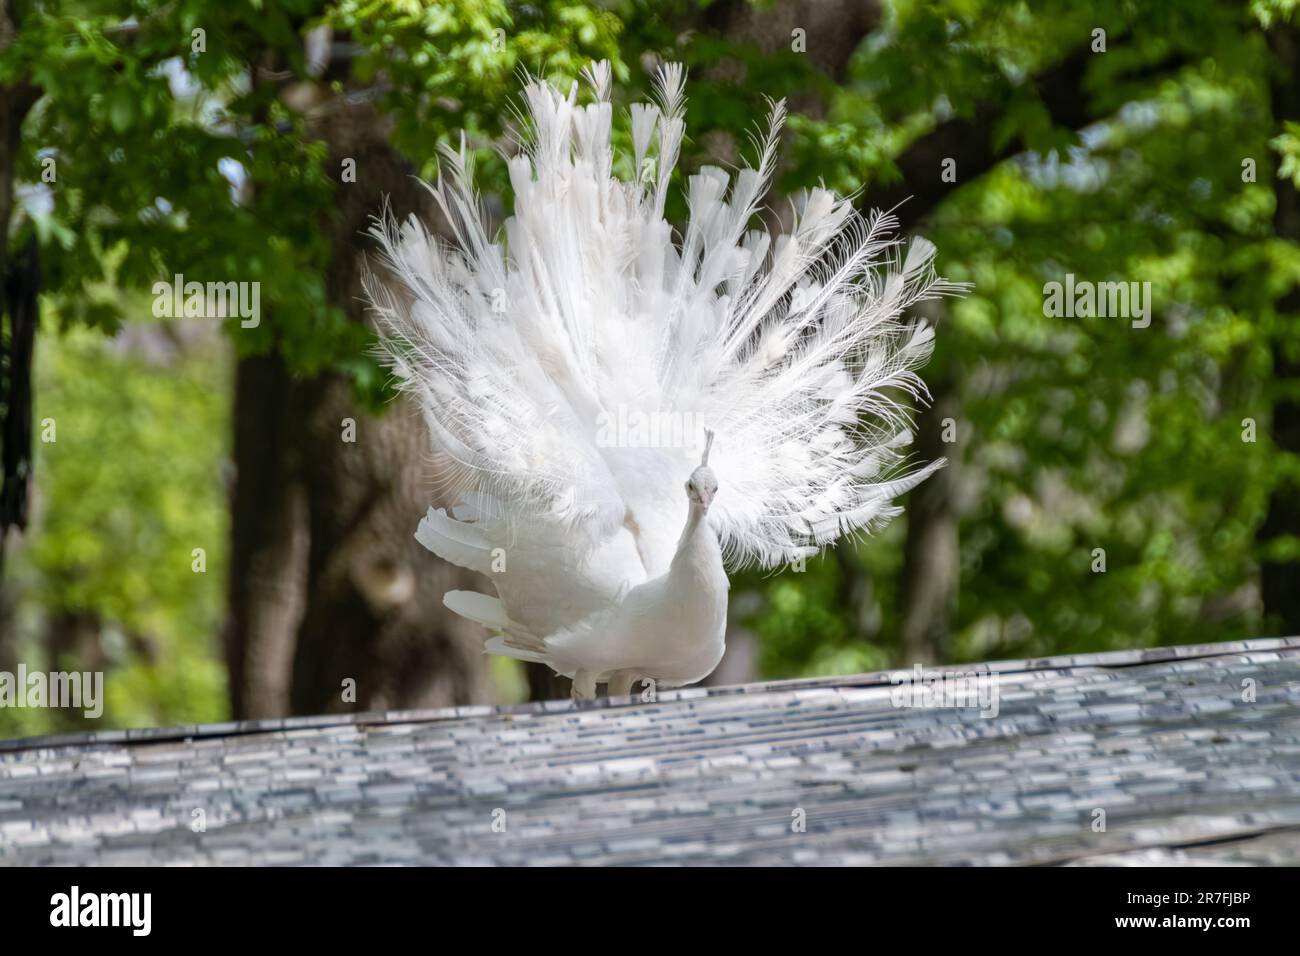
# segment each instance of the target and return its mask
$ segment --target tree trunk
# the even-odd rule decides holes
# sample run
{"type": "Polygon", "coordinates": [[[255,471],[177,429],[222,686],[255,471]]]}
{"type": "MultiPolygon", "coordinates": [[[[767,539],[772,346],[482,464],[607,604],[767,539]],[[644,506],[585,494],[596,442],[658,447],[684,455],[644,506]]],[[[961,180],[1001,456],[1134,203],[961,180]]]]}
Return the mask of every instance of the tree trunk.
{"type": "Polygon", "coordinates": [[[289,677],[296,632],[305,608],[307,546],[306,501],[299,477],[294,385],[280,356],[246,357],[237,364],[235,390],[233,455],[237,471],[232,494],[227,623],[224,639],[232,713],[237,719],[281,717],[289,714],[289,677]]]}
{"type": "MultiPolygon", "coordinates": [[[[1276,313],[1272,344],[1275,398],[1272,411],[1271,438],[1278,451],[1300,457],[1300,338],[1294,331],[1295,317],[1300,311],[1300,286],[1293,286],[1275,305],[1276,313]]],[[[1280,134],[1286,122],[1300,122],[1300,31],[1290,23],[1279,23],[1269,31],[1268,40],[1277,63],[1271,86],[1274,127],[1280,134]]],[[[1266,553],[1261,563],[1261,593],[1265,614],[1275,621],[1285,634],[1300,634],[1300,562],[1292,558],[1286,559],[1266,553]]],[[[1283,537],[1300,540],[1300,482],[1292,475],[1285,475],[1271,493],[1266,518],[1257,535],[1265,549],[1283,537]]],[[[1300,199],[1292,179],[1276,178],[1274,226],[1276,236],[1293,243],[1300,242],[1300,199]]]]}
{"type": "Polygon", "coordinates": [[[959,591],[959,528],[955,499],[960,467],[960,443],[943,441],[947,427],[959,438],[960,391],[955,373],[950,366],[929,377],[933,403],[918,416],[915,450],[920,461],[927,462],[946,456],[949,464],[909,493],[906,509],[907,526],[901,586],[903,618],[899,629],[904,663],[932,664],[944,660],[959,591]]]}
{"type": "MultiPolygon", "coordinates": [[[[849,61],[863,40],[880,25],[883,14],[880,0],[792,0],[779,4],[753,4],[744,0],[723,0],[705,10],[705,26],[731,42],[747,45],[766,55],[795,51],[797,39],[804,53],[816,68],[838,83],[845,78],[849,61]]],[[[808,92],[790,101],[791,111],[821,115],[824,106],[815,94],[808,92]]],[[[739,64],[732,64],[731,71],[739,69],[739,64]]]]}
{"type": "MultiPolygon", "coordinates": [[[[18,258],[9,256],[9,236],[15,201],[16,164],[20,153],[22,124],[39,96],[39,90],[22,77],[17,82],[0,86],[0,574],[3,570],[5,540],[10,527],[21,529],[26,525],[31,458],[31,375],[35,333],[38,320],[39,262],[34,239],[18,258]]],[[[19,15],[9,0],[0,0],[0,51],[14,42],[19,26],[19,15]]]]}
{"type": "MultiPolygon", "coordinates": [[[[278,357],[241,360],[235,425],[237,478],[232,511],[231,610],[226,642],[235,717],[457,705],[492,700],[480,629],[451,615],[440,603],[445,589],[476,586],[471,574],[443,563],[417,544],[412,536],[438,485],[423,424],[403,400],[377,417],[357,407],[350,382],[336,374],[294,379],[278,357]]],[[[356,322],[366,321],[361,286],[368,221],[387,196],[399,218],[414,211],[431,224],[436,220],[423,189],[411,178],[415,170],[390,148],[388,123],[367,104],[352,104],[339,97],[324,103],[320,133],[330,149],[329,169],[337,174],[343,157],[356,159],[357,183],[339,183],[334,217],[327,226],[334,252],[327,273],[328,300],[356,322]]]]}

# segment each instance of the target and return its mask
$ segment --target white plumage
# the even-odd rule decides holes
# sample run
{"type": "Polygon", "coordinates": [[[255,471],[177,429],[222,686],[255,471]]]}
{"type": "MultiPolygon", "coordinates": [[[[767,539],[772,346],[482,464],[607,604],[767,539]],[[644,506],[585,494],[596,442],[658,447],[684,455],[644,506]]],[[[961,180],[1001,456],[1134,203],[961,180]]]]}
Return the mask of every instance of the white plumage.
{"type": "Polygon", "coordinates": [[[877,529],[901,510],[890,502],[944,463],[905,471],[909,405],[929,397],[915,372],[932,350],[932,329],[900,320],[910,304],[957,289],[934,274],[934,245],[916,238],[902,254],[889,215],[862,216],[825,188],[801,195],[792,231],[775,237],[752,225],[772,174],[784,106],[774,103],[758,164],[735,175],[707,166],[688,179],[689,221],[679,238],[664,218],[664,207],[684,128],[684,73],[676,64],[661,70],[655,103],[631,106],[632,182],[614,176],[610,67],[602,62],[588,69],[589,104],[536,80],[525,87],[532,137],[508,163],[515,208],[498,238],[487,233],[464,150],[448,150],[439,184],[430,188],[450,224],[452,242],[434,239],[417,220],[380,219],[374,230],[392,279],[368,281],[386,362],[420,408],[458,500],[451,514],[431,508],[416,532],[420,543],[446,560],[489,576],[498,596],[453,590],[443,599],[450,609],[495,631],[486,650],[544,664],[574,679],[575,696],[592,696],[599,681],[624,694],[640,678],[673,687],[700,681],[715,668],[723,653],[727,602],[724,563],[770,567],[810,555],[843,535],[877,529]]]}

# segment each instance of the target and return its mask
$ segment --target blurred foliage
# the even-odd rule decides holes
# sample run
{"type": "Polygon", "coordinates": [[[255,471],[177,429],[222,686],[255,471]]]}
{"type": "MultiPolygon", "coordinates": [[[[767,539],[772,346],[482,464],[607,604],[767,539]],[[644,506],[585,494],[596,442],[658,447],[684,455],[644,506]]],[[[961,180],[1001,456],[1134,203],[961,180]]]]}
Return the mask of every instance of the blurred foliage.
{"type": "MultiPolygon", "coordinates": [[[[203,0],[59,0],[21,4],[22,29],[0,56],[0,86],[26,76],[44,94],[26,121],[18,168],[24,202],[10,241],[34,230],[42,245],[47,328],[56,325],[74,338],[40,341],[37,419],[50,414],[86,457],[44,450],[36,465],[38,493],[44,498],[22,556],[10,572],[17,628],[0,660],[36,660],[60,620],[87,615],[105,638],[110,694],[106,726],[219,719],[225,712],[219,649],[225,539],[225,490],[214,483],[225,442],[230,380],[225,361],[197,371],[186,362],[160,370],[95,358],[85,329],[113,335],[153,320],[150,298],[138,294],[175,275],[259,282],[263,321],[254,328],[225,322],[238,355],[277,350],[300,375],[332,369],[351,375],[361,398],[379,409],[386,384],[368,351],[371,336],[326,301],[324,223],[332,211],[335,183],[304,117],[283,105],[270,74],[309,79],[301,36],[321,23],[346,31],[364,49],[354,66],[355,79],[389,88],[383,104],[395,117],[395,141],[433,175],[436,146],[457,142],[462,128],[484,155],[503,128],[521,68],[574,77],[590,60],[617,56],[618,17],[594,4],[557,0],[523,6],[501,2],[340,2],[238,0],[215,5],[203,0]],[[208,573],[190,573],[188,554],[198,540],[207,547],[208,573]],[[126,383],[116,402],[103,400],[116,383],[126,383]],[[78,496],[103,471],[94,496],[78,496]],[[151,448],[147,420],[160,429],[151,448]],[[42,180],[53,159],[54,183],[42,180]]],[[[0,711],[0,734],[60,728],[56,711],[0,711]]]]}
{"type": "MultiPolygon", "coordinates": [[[[947,307],[930,373],[949,366],[960,376],[960,592],[947,659],[972,660],[1242,638],[1268,633],[1255,590],[1258,528],[1280,469],[1296,467],[1271,446],[1265,433],[1272,399],[1269,337],[1296,337],[1295,325],[1272,313],[1272,303],[1300,265],[1296,249],[1271,238],[1275,150],[1287,175],[1295,175],[1294,131],[1275,137],[1267,97],[1271,56],[1249,12],[1236,4],[902,3],[890,4],[887,22],[854,58],[851,81],[833,94],[825,118],[796,117],[783,186],[788,190],[821,181],[847,194],[898,178],[892,159],[914,139],[950,116],[971,117],[978,107],[998,106],[998,143],[1024,141],[1031,151],[956,192],[924,227],[939,246],[941,271],[974,284],[972,295],[947,307]],[[1070,272],[1082,280],[1151,282],[1152,326],[1139,330],[1120,318],[1045,318],[1043,285],[1070,272]],[[1101,121],[1081,132],[1052,126],[1037,94],[1022,80],[1087,44],[1096,26],[1108,27],[1108,51],[1091,57],[1086,92],[1101,121]],[[1095,548],[1106,550],[1106,573],[1092,572],[1095,548]],[[1243,182],[1244,158],[1256,162],[1256,182],[1243,182]],[[1251,421],[1258,440],[1242,440],[1251,421]]],[[[902,534],[888,535],[772,579],[746,579],[769,597],[755,624],[763,640],[765,670],[774,675],[827,673],[829,661],[855,671],[882,659],[898,663],[902,534]],[[842,579],[862,574],[872,582],[866,594],[846,594],[842,579]]],[[[1292,16],[1290,5],[1273,5],[1272,14],[1292,16]]]]}
{"type": "Polygon", "coordinates": [[[305,120],[282,103],[262,64],[308,79],[301,34],[322,23],[349,30],[365,50],[354,67],[360,81],[382,70],[399,146],[413,156],[432,161],[437,144],[452,141],[463,129],[485,149],[497,133],[521,66],[574,77],[589,60],[616,55],[617,18],[589,4],[561,0],[526,6],[471,0],[425,4],[403,0],[322,4],[308,0],[238,0],[217,5],[201,0],[100,0],[29,5],[17,40],[0,57],[0,83],[25,74],[46,93],[26,122],[20,177],[40,183],[43,158],[56,159],[57,187],[48,191],[53,206],[31,217],[49,252],[46,283],[66,319],[113,332],[126,317],[119,303],[90,294],[105,280],[124,288],[147,289],[161,276],[231,276],[261,284],[261,307],[273,320],[231,336],[241,354],[277,349],[303,374],[330,368],[346,371],[376,400],[383,381],[367,355],[370,335],[325,301],[325,269],[329,250],[321,224],[331,211],[334,182],[323,163],[324,147],[307,133],[305,120]]]}
{"type": "MultiPolygon", "coordinates": [[[[6,570],[23,599],[16,621],[16,657],[34,670],[105,670],[105,726],[156,726],[219,719],[226,707],[224,666],[216,649],[223,612],[225,559],[228,535],[223,474],[228,448],[230,362],[223,343],[211,335],[189,342],[169,338],[166,326],[147,326],[112,341],[81,327],[42,341],[36,369],[37,486],[32,534],[6,570]],[[203,572],[194,571],[196,548],[203,549],[203,572]]],[[[78,712],[0,708],[0,737],[77,727],[78,712]]]]}
{"type": "MultiPolygon", "coordinates": [[[[781,190],[822,182],[847,194],[897,180],[896,156],[944,119],[996,111],[995,147],[1022,141],[1030,150],[957,191],[925,225],[949,277],[974,283],[973,294],[945,309],[932,371],[951,369],[960,377],[960,595],[948,656],[965,660],[1255,636],[1268,631],[1255,594],[1258,524],[1280,469],[1297,467],[1269,445],[1266,424],[1275,392],[1266,343],[1296,332],[1271,310],[1274,297],[1300,270],[1296,249],[1271,238],[1274,169],[1300,177],[1300,132],[1273,128],[1266,90],[1272,62],[1260,26],[1296,14],[1291,2],[992,0],[896,0],[836,86],[794,51],[763,54],[693,29],[710,2],[445,0],[231,0],[50,0],[27,8],[19,40],[0,55],[0,84],[26,74],[46,92],[26,124],[19,178],[39,184],[45,158],[57,159],[58,181],[17,225],[42,239],[49,303],[66,335],[41,341],[37,418],[56,417],[60,442],[40,448],[37,521],[13,581],[29,640],[39,614],[88,609],[122,638],[111,702],[113,725],[219,718],[224,707],[217,659],[225,515],[219,475],[229,389],[225,353],[211,344],[162,366],[110,351],[83,330],[114,334],[150,318],[142,290],[175,273],[262,282],[262,325],[228,330],[237,354],[278,349],[299,373],[344,369],[372,402],[382,398],[384,381],[365,354],[368,336],[325,302],[323,228],[336,186],[304,118],[284,105],[255,65],[307,78],[301,35],[327,23],[360,45],[352,79],[379,89],[400,149],[433,177],[437,147],[467,138],[487,191],[506,191],[496,144],[514,129],[513,101],[524,69],[570,81],[589,60],[608,56],[627,97],[647,88],[654,56],[685,61],[693,71],[685,168],[702,163],[708,133],[729,133],[741,145],[771,97],[819,92],[825,114],[791,117],[781,190]],[[1151,282],[1154,309],[1149,329],[1116,319],[1046,318],[1042,286],[1068,272],[1082,279],[1151,282]],[[1088,44],[1095,28],[1107,29],[1108,51],[1089,58],[1086,98],[1098,122],[1081,131],[1056,126],[1029,78],[1088,44]],[[208,574],[188,570],[194,542],[208,542],[208,574]],[[1107,573],[1092,573],[1093,548],[1106,549],[1107,573]],[[1242,159],[1257,161],[1257,182],[1243,182],[1242,159]],[[1257,422],[1258,441],[1243,442],[1243,420],[1257,422]],[[193,52],[193,29],[205,30],[206,51],[193,52]],[[711,71],[725,57],[743,69],[711,71]]],[[[796,572],[738,576],[735,593],[761,596],[751,616],[767,676],[858,671],[898,663],[903,522],[867,543],[842,546],[796,572]]]]}

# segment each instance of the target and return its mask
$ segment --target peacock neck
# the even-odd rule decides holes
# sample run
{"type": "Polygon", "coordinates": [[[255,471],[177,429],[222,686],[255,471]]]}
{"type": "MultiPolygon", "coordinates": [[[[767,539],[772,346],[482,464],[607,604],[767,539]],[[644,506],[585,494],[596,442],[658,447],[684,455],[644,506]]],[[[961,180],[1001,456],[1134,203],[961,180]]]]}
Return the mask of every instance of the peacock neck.
{"type": "Polygon", "coordinates": [[[687,547],[704,522],[704,511],[697,503],[690,502],[687,520],[678,543],[678,554],[687,547]]]}
{"type": "Polygon", "coordinates": [[[675,571],[699,572],[703,566],[711,566],[714,562],[715,553],[720,551],[717,540],[707,523],[705,510],[695,502],[691,502],[686,523],[683,529],[672,564],[675,571]]]}

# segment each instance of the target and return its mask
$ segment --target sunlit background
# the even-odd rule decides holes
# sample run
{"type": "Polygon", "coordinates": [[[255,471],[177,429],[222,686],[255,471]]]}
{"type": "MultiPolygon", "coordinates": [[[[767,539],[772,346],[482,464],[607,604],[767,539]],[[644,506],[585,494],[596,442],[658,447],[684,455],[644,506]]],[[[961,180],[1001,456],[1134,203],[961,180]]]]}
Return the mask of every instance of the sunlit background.
{"type": "Polygon", "coordinates": [[[359,287],[368,220],[384,200],[437,221],[413,175],[434,178],[436,146],[466,130],[496,215],[511,207],[497,146],[511,142],[516,92],[525,69],[567,84],[590,59],[610,58],[623,99],[641,95],[659,61],[685,61],[691,76],[685,168],[739,161],[767,96],[788,98],[792,111],[769,219],[781,222],[790,192],[819,181],[897,216],[939,244],[939,270],[974,292],[931,309],[939,349],[924,373],[935,404],[917,417],[918,455],[951,465],[903,501],[908,512],[880,536],[829,551],[800,570],[734,576],[728,656],[713,681],[728,682],[1300,633],[1300,340],[1295,321],[1300,270],[1300,48],[1293,2],[1125,2],[611,2],[467,0],[14,2],[0,26],[0,167],[7,289],[0,385],[7,522],[0,587],[0,669],[103,670],[107,705],[93,726],[59,710],[0,708],[0,736],[354,709],[504,702],[568,693],[559,681],[480,655],[481,633],[441,609],[441,593],[466,577],[423,552],[410,538],[438,483],[418,418],[393,400],[370,354],[359,287]],[[187,280],[260,282],[260,324],[154,317],[154,283],[187,280]],[[1066,279],[1150,284],[1150,322],[1046,315],[1044,285],[1066,279]],[[24,302],[41,312],[30,357],[21,345],[24,302]]]}

